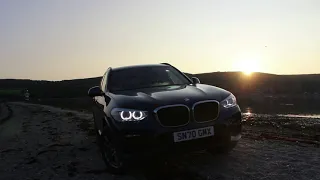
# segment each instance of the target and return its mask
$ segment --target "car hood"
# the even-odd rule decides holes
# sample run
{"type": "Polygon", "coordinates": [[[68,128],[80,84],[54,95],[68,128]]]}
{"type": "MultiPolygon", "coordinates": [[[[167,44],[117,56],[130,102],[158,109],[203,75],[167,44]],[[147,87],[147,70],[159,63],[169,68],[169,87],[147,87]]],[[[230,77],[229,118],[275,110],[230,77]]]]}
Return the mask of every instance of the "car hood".
{"type": "Polygon", "coordinates": [[[214,100],[221,101],[230,95],[230,92],[220,88],[213,86],[201,84],[195,85],[178,85],[159,87],[148,88],[135,90],[130,90],[114,92],[109,94],[114,101],[118,107],[127,108],[135,108],[139,107],[140,109],[155,108],[160,106],[176,104],[183,104],[191,107],[195,102],[206,100],[214,100]]]}

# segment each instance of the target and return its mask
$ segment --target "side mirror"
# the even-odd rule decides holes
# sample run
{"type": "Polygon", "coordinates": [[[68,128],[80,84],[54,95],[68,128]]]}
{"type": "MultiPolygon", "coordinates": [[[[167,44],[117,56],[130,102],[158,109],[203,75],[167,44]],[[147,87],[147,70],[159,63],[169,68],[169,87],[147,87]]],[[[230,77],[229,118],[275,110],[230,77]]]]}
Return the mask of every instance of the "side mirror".
{"type": "Polygon", "coordinates": [[[196,77],[192,77],[192,80],[193,84],[199,84],[200,82],[200,80],[196,77]]]}
{"type": "Polygon", "coordinates": [[[88,96],[92,97],[101,96],[103,95],[103,93],[99,86],[97,86],[90,88],[88,91],[88,96]]]}

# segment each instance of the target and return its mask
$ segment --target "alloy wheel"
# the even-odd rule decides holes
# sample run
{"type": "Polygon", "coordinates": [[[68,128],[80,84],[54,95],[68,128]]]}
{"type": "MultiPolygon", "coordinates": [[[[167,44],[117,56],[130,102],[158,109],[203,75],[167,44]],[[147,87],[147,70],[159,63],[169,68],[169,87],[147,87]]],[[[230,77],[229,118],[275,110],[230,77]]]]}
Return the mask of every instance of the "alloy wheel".
{"type": "Polygon", "coordinates": [[[122,162],[119,157],[119,153],[118,152],[114,145],[105,137],[104,136],[103,141],[101,147],[101,153],[103,158],[108,164],[114,168],[120,168],[122,166],[122,162]]]}

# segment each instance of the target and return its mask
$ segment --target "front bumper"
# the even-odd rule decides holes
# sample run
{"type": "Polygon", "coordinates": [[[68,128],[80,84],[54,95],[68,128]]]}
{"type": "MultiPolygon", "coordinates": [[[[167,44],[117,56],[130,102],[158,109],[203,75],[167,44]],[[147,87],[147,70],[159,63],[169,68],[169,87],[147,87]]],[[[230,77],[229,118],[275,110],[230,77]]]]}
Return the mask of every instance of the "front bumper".
{"type": "Polygon", "coordinates": [[[151,126],[144,127],[141,123],[139,129],[134,126],[129,127],[117,126],[113,127],[116,129],[114,137],[116,137],[116,141],[115,141],[125,154],[136,154],[144,155],[185,153],[195,151],[202,150],[213,147],[218,146],[222,146],[231,141],[236,142],[240,140],[242,127],[241,121],[242,121],[240,107],[236,107],[232,109],[228,109],[228,112],[221,113],[218,119],[214,121],[205,123],[200,123],[192,122],[185,126],[181,127],[172,128],[166,127],[162,127],[154,128],[151,126]],[[192,140],[181,142],[174,142],[173,133],[174,132],[212,126],[214,127],[214,136],[192,140]]]}

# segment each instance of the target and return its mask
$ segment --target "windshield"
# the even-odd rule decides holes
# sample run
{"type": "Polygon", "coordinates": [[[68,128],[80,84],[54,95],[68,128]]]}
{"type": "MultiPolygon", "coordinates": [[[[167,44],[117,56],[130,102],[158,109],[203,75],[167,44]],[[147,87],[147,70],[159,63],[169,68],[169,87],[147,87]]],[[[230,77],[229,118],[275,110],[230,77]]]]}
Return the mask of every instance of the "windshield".
{"type": "Polygon", "coordinates": [[[110,91],[117,91],[135,89],[147,88],[160,86],[181,85],[186,84],[190,84],[190,81],[179,72],[173,68],[169,66],[152,66],[150,67],[137,67],[131,68],[112,71],[109,78],[108,83],[108,87],[110,91]]]}

